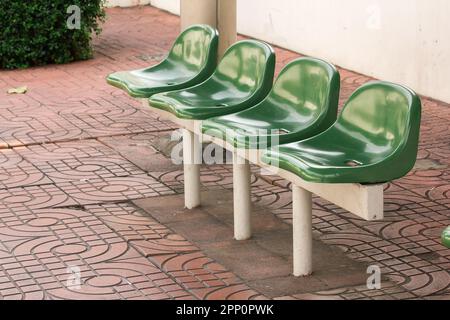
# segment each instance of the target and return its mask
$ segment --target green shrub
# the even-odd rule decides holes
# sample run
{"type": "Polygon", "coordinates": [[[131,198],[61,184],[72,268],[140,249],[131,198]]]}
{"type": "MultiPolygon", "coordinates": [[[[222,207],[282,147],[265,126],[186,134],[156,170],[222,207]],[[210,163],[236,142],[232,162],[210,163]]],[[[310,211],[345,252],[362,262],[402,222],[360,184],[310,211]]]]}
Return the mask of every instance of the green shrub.
{"type": "Polygon", "coordinates": [[[103,7],[103,0],[0,0],[0,68],[21,68],[52,63],[66,63],[71,61],[88,59],[92,57],[91,39],[94,33],[100,34],[100,23],[104,21],[105,15],[103,7]],[[72,15],[66,11],[70,5],[77,5],[81,10],[80,29],[69,29],[66,22],[72,15]]]}

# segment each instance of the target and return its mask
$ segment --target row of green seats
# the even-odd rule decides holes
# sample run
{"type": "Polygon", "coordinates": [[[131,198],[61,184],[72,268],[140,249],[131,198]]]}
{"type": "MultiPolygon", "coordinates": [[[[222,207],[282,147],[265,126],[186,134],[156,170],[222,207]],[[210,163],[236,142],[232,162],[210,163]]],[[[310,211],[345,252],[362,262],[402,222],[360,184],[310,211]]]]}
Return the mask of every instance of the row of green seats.
{"type": "Polygon", "coordinates": [[[263,163],[277,163],[279,167],[297,175],[306,181],[324,183],[354,183],[369,184],[382,183],[402,177],[413,168],[417,153],[421,112],[420,98],[410,89],[396,84],[378,81],[365,84],[353,93],[337,117],[340,82],[339,74],[335,67],[324,61],[313,58],[299,58],[285,66],[273,85],[275,58],[274,50],[266,43],[253,40],[240,41],[229,48],[216,67],[218,39],[218,32],[209,26],[195,25],[185,30],[177,39],[166,59],[157,65],[146,69],[110,74],[107,79],[110,84],[126,90],[132,97],[149,98],[149,106],[167,111],[182,119],[203,120],[202,130],[228,141],[238,148],[259,148],[258,139],[251,138],[266,131],[265,143],[272,141],[270,135],[277,134],[279,146],[264,146],[267,150],[262,157],[263,163]]]}

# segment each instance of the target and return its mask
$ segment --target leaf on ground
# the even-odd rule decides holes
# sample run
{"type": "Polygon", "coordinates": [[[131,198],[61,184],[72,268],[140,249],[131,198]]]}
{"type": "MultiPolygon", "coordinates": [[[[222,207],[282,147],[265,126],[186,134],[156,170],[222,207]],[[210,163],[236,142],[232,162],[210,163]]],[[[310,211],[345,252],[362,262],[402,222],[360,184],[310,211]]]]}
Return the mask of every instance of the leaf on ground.
{"type": "Polygon", "coordinates": [[[7,93],[10,94],[22,94],[26,93],[28,88],[26,87],[28,86],[23,86],[19,87],[13,88],[8,89],[7,93]]]}

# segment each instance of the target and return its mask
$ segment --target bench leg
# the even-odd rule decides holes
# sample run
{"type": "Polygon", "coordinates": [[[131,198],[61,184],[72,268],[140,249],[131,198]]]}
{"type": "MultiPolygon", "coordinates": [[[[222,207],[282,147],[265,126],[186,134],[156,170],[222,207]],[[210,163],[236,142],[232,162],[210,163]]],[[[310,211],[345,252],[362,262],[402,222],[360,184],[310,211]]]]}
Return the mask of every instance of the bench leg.
{"type": "Polygon", "coordinates": [[[237,151],[233,153],[233,195],[234,217],[234,236],[236,240],[248,240],[251,236],[251,206],[250,165],[248,160],[238,155],[237,151]]]}
{"type": "Polygon", "coordinates": [[[183,129],[183,154],[184,176],[184,183],[185,205],[186,209],[192,209],[200,205],[200,173],[201,153],[198,148],[202,147],[201,146],[198,135],[186,129],[183,129]]]}
{"type": "Polygon", "coordinates": [[[294,276],[305,276],[312,273],[312,197],[310,192],[293,184],[292,186],[293,204],[293,222],[292,220],[293,228],[293,272],[294,276]]]}

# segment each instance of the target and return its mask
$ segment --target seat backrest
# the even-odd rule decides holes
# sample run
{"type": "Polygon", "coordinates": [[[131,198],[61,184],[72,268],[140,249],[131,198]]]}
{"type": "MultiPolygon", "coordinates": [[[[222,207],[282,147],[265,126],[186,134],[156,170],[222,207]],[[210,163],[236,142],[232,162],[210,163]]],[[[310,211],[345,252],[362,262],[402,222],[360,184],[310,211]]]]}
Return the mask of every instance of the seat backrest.
{"type": "Polygon", "coordinates": [[[216,83],[222,84],[224,86],[231,86],[236,89],[243,92],[247,92],[251,94],[257,92],[262,96],[259,100],[268,94],[272,86],[275,64],[275,55],[271,46],[263,42],[254,40],[244,40],[236,43],[228,48],[218,65],[210,80],[216,83]]]}
{"type": "Polygon", "coordinates": [[[295,112],[301,116],[305,123],[311,123],[319,120],[322,131],[329,127],[336,121],[339,97],[340,83],[340,78],[339,73],[334,66],[320,59],[310,58],[305,57],[294,60],[285,66],[280,73],[268,98],[274,106],[283,106],[284,109],[289,107],[289,112],[295,112]]]}
{"type": "Polygon", "coordinates": [[[166,59],[166,62],[176,64],[180,64],[192,71],[197,72],[203,69],[207,76],[211,75],[216,66],[218,45],[218,34],[217,30],[207,25],[194,25],[189,27],[178,36],[169,53],[166,59]]]}
{"type": "Polygon", "coordinates": [[[366,147],[368,153],[384,154],[386,161],[394,160],[407,172],[413,167],[417,154],[421,114],[421,105],[420,98],[411,89],[395,84],[386,82],[376,81],[363,85],[353,93],[347,102],[338,118],[336,126],[340,130],[345,131],[354,138],[360,140],[366,147]]]}

